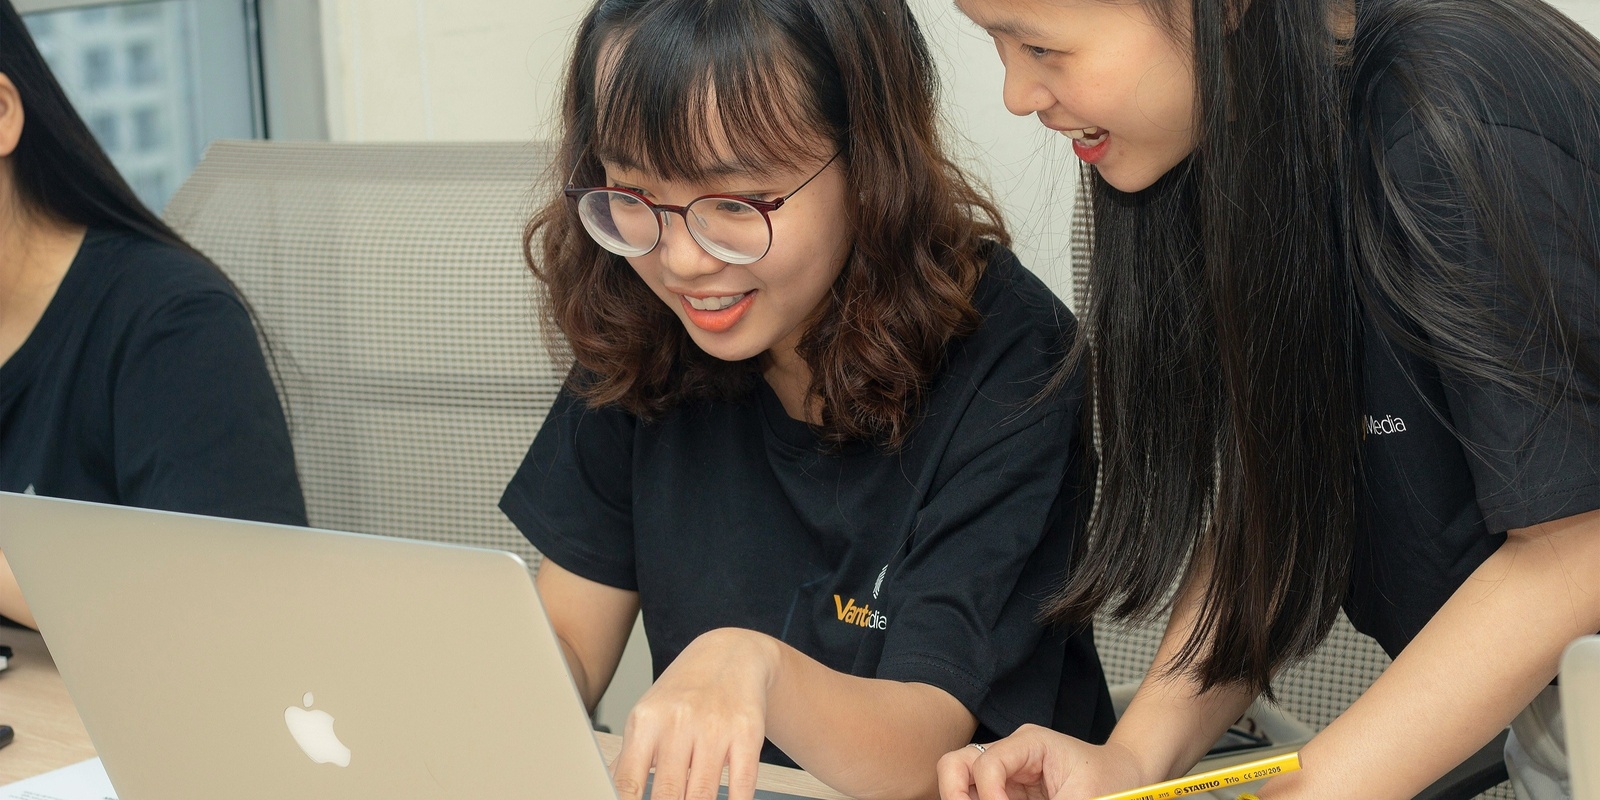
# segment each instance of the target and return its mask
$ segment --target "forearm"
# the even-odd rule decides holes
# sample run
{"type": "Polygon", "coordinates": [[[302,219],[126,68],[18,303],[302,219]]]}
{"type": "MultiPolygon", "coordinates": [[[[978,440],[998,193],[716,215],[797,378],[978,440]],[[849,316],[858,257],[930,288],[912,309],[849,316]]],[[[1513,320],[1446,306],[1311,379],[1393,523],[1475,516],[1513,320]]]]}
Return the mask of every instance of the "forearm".
{"type": "Polygon", "coordinates": [[[536,577],[536,586],[576,687],[588,711],[592,713],[611,682],[638,612],[637,593],[606,586],[578,576],[546,557],[536,577]]]}
{"type": "Polygon", "coordinates": [[[22,596],[20,588],[3,553],[0,553],[0,615],[30,627],[37,628],[37,623],[22,596]]]}
{"type": "Polygon", "coordinates": [[[1148,782],[1155,783],[1185,774],[1205,755],[1214,741],[1248,708],[1255,694],[1242,688],[1219,687],[1200,695],[1197,684],[1184,672],[1171,670],[1171,665],[1191,633],[1198,614],[1200,597],[1206,581],[1200,576],[1190,581],[1174,601],[1174,609],[1156,656],[1127,711],[1119,718],[1108,743],[1125,748],[1148,782]]]}
{"type": "Polygon", "coordinates": [[[842,793],[865,800],[895,800],[899,798],[929,798],[937,796],[935,765],[943,754],[968,743],[977,724],[972,714],[946,691],[924,684],[864,678],[837,672],[769,636],[776,664],[768,693],[767,737],[810,773],[842,793]]]}
{"type": "Polygon", "coordinates": [[[1360,699],[1301,750],[1303,771],[1272,781],[1260,795],[1265,798],[1349,796],[1375,799],[1412,797],[1492,739],[1556,675],[1561,651],[1573,639],[1600,629],[1600,538],[1593,520],[1573,524],[1535,538],[1512,537],[1472,575],[1360,699]]]}
{"type": "Polygon", "coordinates": [[[600,699],[599,693],[591,689],[591,682],[588,678],[588,673],[581,659],[569,644],[558,636],[558,641],[576,689],[585,706],[586,711],[593,715],[600,699]]]}
{"type": "Polygon", "coordinates": [[[1107,744],[1123,747],[1138,765],[1146,783],[1155,783],[1184,775],[1202,758],[1227,728],[1243,714],[1253,700],[1253,694],[1242,689],[1218,688],[1203,694],[1196,694],[1196,685],[1184,679],[1147,677],[1127,710],[1117,723],[1107,744]]]}

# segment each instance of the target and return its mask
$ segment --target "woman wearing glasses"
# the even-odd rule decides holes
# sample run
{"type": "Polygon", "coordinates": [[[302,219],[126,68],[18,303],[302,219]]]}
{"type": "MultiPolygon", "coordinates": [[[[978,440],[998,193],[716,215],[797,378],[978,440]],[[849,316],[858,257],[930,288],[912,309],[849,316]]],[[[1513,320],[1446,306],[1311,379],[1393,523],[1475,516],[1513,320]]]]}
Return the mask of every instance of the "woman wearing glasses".
{"type": "Polygon", "coordinates": [[[652,767],[655,800],[711,797],[726,765],[734,800],[750,798],[757,760],[795,764],[857,798],[927,797],[935,793],[935,763],[945,749],[1006,734],[1027,721],[1097,740],[1111,723],[1103,679],[1087,631],[1045,631],[1033,621],[1040,595],[1058,578],[1080,504],[1074,441],[1080,403],[1077,383],[1046,391],[1073,332],[1067,309],[1008,252],[995,209],[938,150],[931,57],[901,0],[776,0],[759,4],[671,0],[601,0],[582,23],[567,80],[563,156],[569,187],[529,225],[529,260],[543,284],[546,318],[569,343],[576,365],[501,506],[546,557],[537,582],[581,693],[591,708],[604,692],[641,609],[658,679],[631,714],[614,774],[621,797],[637,799],[652,767]]]}

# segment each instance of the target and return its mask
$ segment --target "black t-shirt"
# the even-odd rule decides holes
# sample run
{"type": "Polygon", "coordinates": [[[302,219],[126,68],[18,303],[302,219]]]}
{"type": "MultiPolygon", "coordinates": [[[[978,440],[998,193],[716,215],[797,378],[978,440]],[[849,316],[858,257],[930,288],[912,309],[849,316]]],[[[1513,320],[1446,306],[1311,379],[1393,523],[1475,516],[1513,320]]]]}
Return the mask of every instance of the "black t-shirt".
{"type": "MultiPolygon", "coordinates": [[[[1357,628],[1373,636],[1392,655],[1400,651],[1465,581],[1503,542],[1505,532],[1600,508],[1600,408],[1567,399],[1557,403],[1533,401],[1453,371],[1401,347],[1369,315],[1366,324],[1362,526],[1355,553],[1347,612],[1357,628]]],[[[1357,120],[1357,136],[1380,135],[1392,179],[1422,212],[1445,226],[1433,243],[1457,262],[1472,267],[1474,282],[1505,299],[1494,310],[1517,331],[1533,330],[1524,302],[1517,301],[1506,269],[1488,252],[1474,218],[1444,210],[1443,197],[1459,187],[1436,142],[1419,127],[1406,90],[1418,60],[1431,70],[1477,70],[1489,88],[1474,111],[1489,128],[1489,142],[1516,175],[1514,194],[1501,200],[1524,209],[1532,222],[1539,254],[1552,277],[1555,294],[1589,354],[1600,354],[1600,283],[1591,260],[1600,250],[1600,133],[1560,121],[1571,98],[1581,91],[1592,105],[1600,96],[1600,87],[1554,85],[1554,70],[1542,65],[1537,49],[1486,23],[1466,17],[1417,15],[1401,28],[1393,62],[1370,88],[1369,118],[1357,120]],[[1579,223],[1576,229],[1561,223],[1564,214],[1579,223]],[[1451,61],[1451,54],[1463,51],[1473,55],[1451,61]]],[[[1414,308],[1403,298],[1388,298],[1401,323],[1415,333],[1414,308]]],[[[1552,355],[1536,348],[1523,351],[1523,367],[1536,369],[1552,355]]]]}
{"type": "MultiPolygon", "coordinates": [[[[681,407],[648,424],[614,407],[593,408],[563,391],[500,504],[543,556],[586,579],[638,593],[656,676],[698,635],[720,627],[745,627],[774,636],[830,668],[853,675],[933,685],[950,693],[979,718],[978,741],[1006,735],[1026,722],[1102,742],[1114,720],[1090,633],[1042,629],[1035,616],[1066,570],[1079,512],[1088,499],[1078,483],[1079,382],[1039,403],[1035,398],[1058,368],[1074,327],[1070,312],[1005,249],[996,247],[973,300],[984,319],[980,330],[952,342],[909,442],[896,454],[860,443],[829,454],[806,423],[791,419],[765,381],[739,402],[700,402],[681,407]]],[[[790,763],[769,743],[762,760],[790,763]]]]}
{"type": "Polygon", "coordinates": [[[135,235],[91,229],[45,312],[25,343],[0,369],[0,490],[56,497],[271,522],[306,524],[306,514],[284,417],[249,315],[222,274],[194,254],[135,235]]]}

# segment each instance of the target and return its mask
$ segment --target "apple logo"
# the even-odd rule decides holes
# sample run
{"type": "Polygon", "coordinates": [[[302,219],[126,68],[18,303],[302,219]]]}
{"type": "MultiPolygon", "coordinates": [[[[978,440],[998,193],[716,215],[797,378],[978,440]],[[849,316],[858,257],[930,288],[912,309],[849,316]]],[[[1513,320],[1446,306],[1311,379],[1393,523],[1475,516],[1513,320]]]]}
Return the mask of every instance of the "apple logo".
{"type": "Polygon", "coordinates": [[[315,763],[331,763],[346,768],[350,763],[351,751],[337,737],[333,730],[334,718],[325,711],[309,709],[314,701],[312,692],[307,692],[303,697],[304,708],[293,706],[287,707],[284,713],[285,722],[292,737],[304,752],[315,763]]]}

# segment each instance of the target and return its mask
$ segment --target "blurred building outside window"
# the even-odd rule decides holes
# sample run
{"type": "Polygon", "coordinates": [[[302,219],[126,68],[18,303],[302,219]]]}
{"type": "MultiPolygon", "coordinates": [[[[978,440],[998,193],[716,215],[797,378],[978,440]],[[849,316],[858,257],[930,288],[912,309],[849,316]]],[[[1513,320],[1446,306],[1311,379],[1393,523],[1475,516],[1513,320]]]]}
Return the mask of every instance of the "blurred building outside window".
{"type": "Polygon", "coordinates": [[[85,88],[91,91],[103,91],[112,85],[113,77],[113,55],[110,49],[104,46],[93,46],[83,51],[84,76],[83,80],[85,88]]]}
{"type": "Polygon", "coordinates": [[[32,12],[20,3],[26,25],[78,113],[141,200],[158,213],[198,162],[209,142],[217,138],[253,138],[261,136],[265,126],[260,109],[259,59],[252,41],[257,0],[160,0],[32,12]]]}
{"type": "Polygon", "coordinates": [[[159,82],[162,76],[160,55],[152,41],[141,41],[130,45],[127,49],[127,59],[130,83],[134,86],[148,86],[159,82]]]}
{"type": "Polygon", "coordinates": [[[120,117],[113,113],[100,111],[85,119],[91,131],[104,149],[110,150],[121,150],[120,117]]]}

